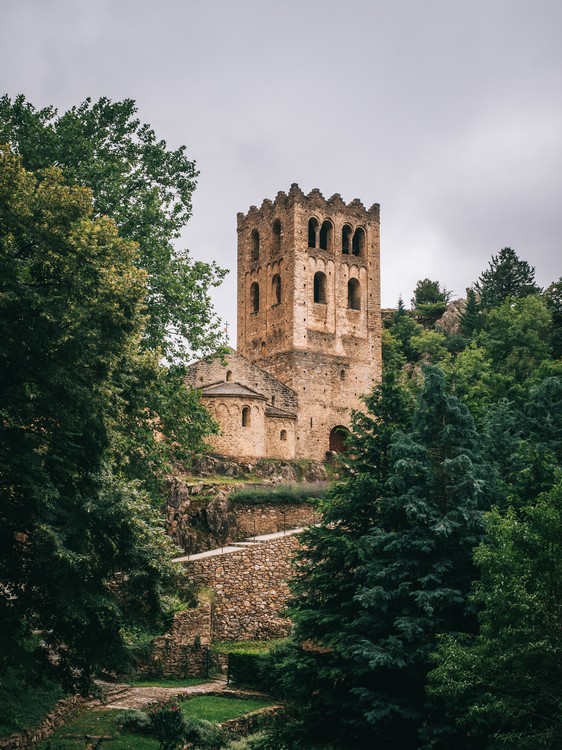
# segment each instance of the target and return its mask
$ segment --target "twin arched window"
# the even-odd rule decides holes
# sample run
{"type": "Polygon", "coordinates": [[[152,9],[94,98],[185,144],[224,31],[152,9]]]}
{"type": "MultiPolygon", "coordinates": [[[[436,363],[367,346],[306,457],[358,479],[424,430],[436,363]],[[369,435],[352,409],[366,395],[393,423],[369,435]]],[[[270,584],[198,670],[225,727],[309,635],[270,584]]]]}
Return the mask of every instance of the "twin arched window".
{"type": "MultiPolygon", "coordinates": [[[[333,225],[331,221],[326,220],[320,225],[319,221],[313,217],[308,221],[308,248],[319,248],[324,250],[331,251],[333,247],[333,225]]],[[[366,244],[366,235],[364,227],[357,227],[354,232],[353,229],[349,224],[345,224],[342,228],[341,246],[343,254],[352,254],[356,256],[363,256],[366,244]]]]}

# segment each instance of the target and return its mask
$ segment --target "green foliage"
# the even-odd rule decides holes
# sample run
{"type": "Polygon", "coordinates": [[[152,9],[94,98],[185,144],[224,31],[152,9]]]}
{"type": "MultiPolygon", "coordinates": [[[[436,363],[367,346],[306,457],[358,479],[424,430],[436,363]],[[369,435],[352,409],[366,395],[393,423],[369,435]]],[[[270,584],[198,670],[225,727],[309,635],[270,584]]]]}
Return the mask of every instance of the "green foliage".
{"type": "Polygon", "coordinates": [[[515,251],[508,247],[504,247],[496,256],[492,256],[488,269],[482,273],[474,287],[480,296],[480,304],[483,309],[489,309],[499,306],[509,298],[521,298],[538,293],[542,290],[535,284],[535,269],[528,262],[520,260],[515,251]]]}
{"type": "MultiPolygon", "coordinates": [[[[551,352],[548,341],[551,322],[551,316],[543,299],[537,296],[529,296],[519,299],[510,299],[488,312],[485,328],[477,336],[476,343],[483,348],[493,367],[495,373],[511,378],[513,394],[516,398],[521,391],[517,390],[528,378],[532,377],[539,364],[550,357],[551,352]]],[[[508,395],[503,388],[496,397],[508,395]]]]}
{"type": "Polygon", "coordinates": [[[554,282],[545,290],[544,297],[546,304],[552,316],[552,327],[549,340],[552,348],[554,357],[559,359],[562,355],[562,277],[556,282],[554,282]]]}
{"type": "Polygon", "coordinates": [[[156,358],[138,348],[144,329],[143,305],[147,274],[136,267],[136,245],[119,237],[114,223],[106,217],[92,218],[91,194],[86,188],[66,186],[59,171],[49,167],[37,176],[22,169],[20,158],[3,149],[0,158],[0,466],[4,497],[0,510],[0,566],[3,584],[0,590],[0,615],[4,628],[4,648],[0,657],[0,673],[14,664],[28,663],[31,669],[49,668],[57,672],[65,685],[87,689],[92,672],[99,668],[125,668],[128,659],[120,628],[129,619],[157,622],[161,612],[160,597],[164,585],[173,578],[172,545],[160,526],[160,519],[138,484],[116,470],[124,455],[118,441],[129,412],[139,415],[142,407],[131,399],[127,381],[158,369],[156,358]],[[31,633],[42,632],[42,641],[30,649],[31,633]],[[59,655],[56,664],[46,658],[51,650],[59,655]]]}
{"type": "Polygon", "coordinates": [[[196,732],[193,726],[188,726],[184,716],[178,704],[174,702],[165,702],[151,705],[147,712],[149,720],[150,732],[155,735],[159,743],[159,750],[174,750],[183,746],[185,742],[192,739],[196,739],[196,732]]]}
{"type": "Polygon", "coordinates": [[[448,303],[452,294],[444,288],[442,289],[439,282],[426,278],[417,282],[411,302],[412,308],[418,308],[422,305],[427,304],[448,303]]]}
{"type": "Polygon", "coordinates": [[[481,307],[475,292],[473,289],[468,289],[466,304],[460,316],[461,329],[463,334],[468,337],[472,336],[480,329],[482,322],[481,311],[481,307]]]}
{"type": "Polygon", "coordinates": [[[228,659],[228,680],[236,686],[248,687],[253,689],[267,691],[270,683],[269,672],[269,656],[267,652],[262,654],[248,653],[238,653],[234,652],[229,654],[228,659]]]}
{"type": "Polygon", "coordinates": [[[44,679],[42,674],[33,674],[19,665],[5,670],[0,681],[0,737],[9,735],[14,732],[24,729],[30,729],[39,723],[64,695],[60,685],[49,680],[44,679]]]}
{"type": "Polygon", "coordinates": [[[432,692],[458,708],[461,725],[474,736],[484,740],[490,749],[534,750],[538,748],[553,748],[562,745],[562,634],[560,628],[562,607],[562,488],[560,484],[519,513],[511,510],[503,514],[496,510],[486,518],[487,537],[477,550],[476,562],[482,572],[473,598],[480,608],[480,633],[473,639],[447,637],[442,639],[436,658],[436,666],[430,677],[432,692]]]}
{"type": "Polygon", "coordinates": [[[354,457],[348,465],[348,473],[335,491],[321,527],[308,530],[303,536],[306,547],[299,556],[298,575],[294,580],[292,606],[296,644],[280,653],[275,673],[277,688],[297,703],[297,717],[281,733],[290,748],[305,740],[334,743],[337,747],[371,748],[374,735],[382,745],[416,749],[420,742],[418,733],[427,721],[434,731],[455,735],[443,706],[429,705],[424,696],[425,677],[430,666],[429,658],[438,632],[474,629],[474,617],[467,599],[474,573],[470,553],[482,535],[482,513],[494,496],[491,471],[480,455],[480,439],[467,408],[446,391],[443,377],[436,369],[427,368],[423,392],[409,426],[406,395],[389,373],[370,401],[368,414],[357,416],[352,442],[354,457]]]}
{"type": "Polygon", "coordinates": [[[243,698],[235,698],[223,696],[202,695],[193,697],[186,701],[181,701],[181,707],[186,718],[192,717],[216,723],[222,723],[273,704],[270,700],[255,697],[243,698]]]}
{"type": "Polygon", "coordinates": [[[112,102],[105,97],[94,103],[88,99],[59,116],[53,106],[38,110],[21,95],[12,100],[7,95],[0,98],[0,143],[8,143],[22,158],[24,167],[33,171],[57,165],[62,171],[68,184],[89,187],[92,192],[95,216],[110,216],[116,223],[120,236],[138,243],[139,251],[136,263],[147,272],[150,282],[147,289],[146,306],[148,318],[142,340],[149,350],[162,352],[170,360],[187,358],[195,351],[205,354],[214,352],[222,342],[220,331],[213,316],[208,291],[209,287],[219,284],[225,273],[214,264],[191,261],[187,253],[178,251],[171,246],[192,213],[191,199],[197,175],[194,163],[188,160],[183,146],[170,151],[165,142],[157,139],[153,130],[136,118],[136,107],[133,101],[112,102]]]}
{"type": "Polygon", "coordinates": [[[328,488],[326,483],[316,483],[314,484],[300,484],[278,485],[267,487],[247,487],[234,491],[230,496],[231,502],[249,505],[262,505],[266,504],[279,505],[305,504],[316,501],[326,496],[328,488]]]}
{"type": "Polygon", "coordinates": [[[151,719],[147,712],[136,709],[129,709],[121,711],[115,723],[121,732],[128,731],[138,734],[149,734],[151,730],[151,719]]]}

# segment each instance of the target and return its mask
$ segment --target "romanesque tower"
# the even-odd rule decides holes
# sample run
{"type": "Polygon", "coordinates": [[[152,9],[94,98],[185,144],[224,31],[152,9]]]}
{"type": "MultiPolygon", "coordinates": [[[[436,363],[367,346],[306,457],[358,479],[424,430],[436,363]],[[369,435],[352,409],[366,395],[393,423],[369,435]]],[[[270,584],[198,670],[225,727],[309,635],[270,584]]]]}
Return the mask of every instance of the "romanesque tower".
{"type": "Polygon", "coordinates": [[[246,215],[238,213],[238,352],[297,392],[299,401],[296,431],[296,456],[324,459],[328,450],[338,450],[341,446],[341,435],[350,423],[350,410],[362,408],[360,396],[368,393],[381,376],[380,260],[379,204],[367,210],[357,198],[347,205],[337,193],[327,201],[317,189],[305,195],[295,183],[287,194],[280,192],[274,201],[264,200],[260,209],[252,206],[246,215]]]}

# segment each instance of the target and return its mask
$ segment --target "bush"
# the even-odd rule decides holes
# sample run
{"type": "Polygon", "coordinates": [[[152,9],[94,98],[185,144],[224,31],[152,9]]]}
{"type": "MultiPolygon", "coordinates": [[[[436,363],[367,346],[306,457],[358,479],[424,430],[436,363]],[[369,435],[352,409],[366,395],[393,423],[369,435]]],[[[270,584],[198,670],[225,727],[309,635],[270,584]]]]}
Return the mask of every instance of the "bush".
{"type": "Polygon", "coordinates": [[[220,726],[209,721],[193,717],[186,720],[186,734],[187,740],[194,743],[196,747],[202,750],[220,750],[226,743],[225,735],[220,726]]]}
{"type": "Polygon", "coordinates": [[[192,738],[187,736],[188,728],[184,717],[178,705],[172,702],[158,703],[150,707],[148,713],[150,724],[150,730],[160,742],[160,750],[175,750],[183,745],[188,740],[192,738]]]}
{"type": "Polygon", "coordinates": [[[121,732],[128,731],[139,734],[150,734],[152,726],[151,718],[147,713],[140,710],[129,709],[122,712],[117,719],[116,723],[121,732]]]}
{"type": "Polygon", "coordinates": [[[317,499],[325,497],[328,489],[328,483],[320,482],[312,484],[301,484],[280,485],[269,487],[249,487],[238,490],[231,494],[230,498],[233,503],[238,503],[250,505],[260,505],[264,504],[281,505],[301,504],[312,503],[317,499]]]}
{"type": "Polygon", "coordinates": [[[248,687],[267,692],[270,686],[270,675],[269,671],[270,659],[269,652],[263,653],[229,653],[228,660],[228,680],[238,686],[248,687]]]}

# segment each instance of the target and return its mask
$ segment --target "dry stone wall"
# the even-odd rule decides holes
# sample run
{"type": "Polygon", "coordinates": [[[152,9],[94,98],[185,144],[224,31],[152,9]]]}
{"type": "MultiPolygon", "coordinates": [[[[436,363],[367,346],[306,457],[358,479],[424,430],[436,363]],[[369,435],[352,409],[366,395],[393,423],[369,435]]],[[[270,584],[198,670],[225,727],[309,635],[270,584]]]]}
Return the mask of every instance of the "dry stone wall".
{"type": "Polygon", "coordinates": [[[184,563],[188,581],[197,587],[209,587],[213,593],[212,638],[218,640],[262,639],[286,636],[290,630],[290,621],[280,616],[288,597],[288,586],[287,581],[291,574],[291,558],[298,545],[298,536],[293,534],[248,547],[240,548],[234,552],[209,556],[184,563]]]}

